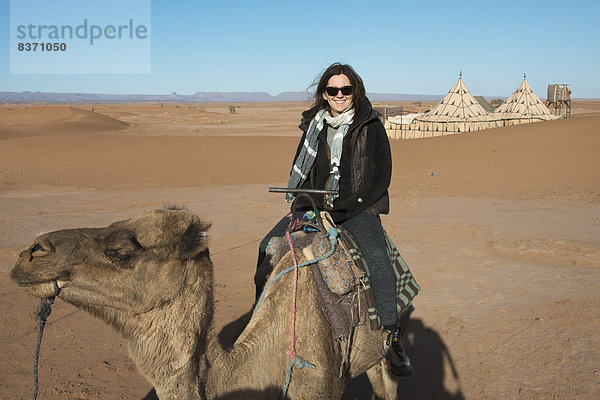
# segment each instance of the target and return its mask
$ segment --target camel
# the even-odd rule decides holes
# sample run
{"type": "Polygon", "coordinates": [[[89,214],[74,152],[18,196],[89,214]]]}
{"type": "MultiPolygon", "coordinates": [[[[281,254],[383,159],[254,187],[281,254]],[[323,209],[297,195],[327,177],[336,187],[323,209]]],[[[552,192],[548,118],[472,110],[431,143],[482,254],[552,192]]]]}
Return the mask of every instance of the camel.
{"type": "MultiPolygon", "coordinates": [[[[268,293],[231,349],[223,349],[213,326],[213,266],[209,256],[207,231],[211,225],[189,211],[180,209],[156,209],[146,211],[130,219],[113,223],[107,227],[60,230],[42,235],[27,249],[21,252],[10,273],[12,279],[34,296],[44,298],[56,296],[86,311],[108,323],[128,340],[128,350],[139,370],[154,387],[159,399],[215,399],[254,398],[281,398],[289,360],[293,274],[286,274],[268,289],[268,293]]],[[[341,360],[326,318],[323,314],[310,268],[298,269],[295,352],[314,367],[293,368],[286,399],[337,399],[341,397],[345,381],[366,371],[374,391],[373,398],[396,399],[397,381],[388,371],[387,361],[381,355],[382,332],[373,330],[365,323],[354,330],[347,372],[342,379],[338,378],[341,360]]],[[[287,255],[274,268],[272,276],[287,268],[292,261],[287,255]]],[[[306,258],[298,253],[300,263],[306,258]]]]}

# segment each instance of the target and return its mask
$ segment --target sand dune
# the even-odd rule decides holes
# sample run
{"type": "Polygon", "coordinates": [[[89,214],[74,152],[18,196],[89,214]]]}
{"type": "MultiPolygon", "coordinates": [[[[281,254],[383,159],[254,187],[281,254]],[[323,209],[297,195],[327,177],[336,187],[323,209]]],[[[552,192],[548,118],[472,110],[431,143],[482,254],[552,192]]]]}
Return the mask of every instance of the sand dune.
{"type": "Polygon", "coordinates": [[[70,106],[40,106],[42,107],[12,108],[0,108],[0,140],[12,139],[25,137],[51,135],[88,135],[100,132],[119,130],[127,127],[127,123],[98,113],[70,106]]]}
{"type": "Polygon", "coordinates": [[[218,185],[279,182],[285,178],[297,141],[291,138],[243,137],[131,136],[93,135],[89,136],[60,136],[27,138],[3,142],[0,152],[0,188],[23,188],[31,185],[58,186],[105,189],[143,187],[166,187],[218,185]]]}

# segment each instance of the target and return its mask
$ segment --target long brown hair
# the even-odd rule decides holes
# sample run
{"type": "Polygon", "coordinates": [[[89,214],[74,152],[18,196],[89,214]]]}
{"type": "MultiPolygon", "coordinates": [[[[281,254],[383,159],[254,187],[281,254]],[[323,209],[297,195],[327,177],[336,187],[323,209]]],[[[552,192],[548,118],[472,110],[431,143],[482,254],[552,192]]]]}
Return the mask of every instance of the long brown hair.
{"type": "Polygon", "coordinates": [[[319,110],[330,107],[327,101],[322,97],[330,77],[343,74],[347,76],[350,81],[352,88],[352,100],[355,113],[358,113],[358,108],[366,96],[364,85],[362,79],[350,65],[337,62],[332,64],[318,77],[315,80],[309,89],[314,88],[314,102],[310,113],[306,116],[308,121],[304,121],[309,123],[319,110]]]}

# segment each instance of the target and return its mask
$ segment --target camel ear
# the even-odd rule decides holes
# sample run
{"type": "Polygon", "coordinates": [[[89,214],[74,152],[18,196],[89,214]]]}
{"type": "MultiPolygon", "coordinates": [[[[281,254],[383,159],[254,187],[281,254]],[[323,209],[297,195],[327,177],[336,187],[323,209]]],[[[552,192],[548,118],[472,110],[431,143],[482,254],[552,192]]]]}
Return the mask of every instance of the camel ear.
{"type": "Polygon", "coordinates": [[[204,222],[194,217],[184,232],[181,239],[178,244],[179,255],[181,259],[191,259],[208,249],[208,234],[207,232],[211,225],[212,224],[204,222]]]}

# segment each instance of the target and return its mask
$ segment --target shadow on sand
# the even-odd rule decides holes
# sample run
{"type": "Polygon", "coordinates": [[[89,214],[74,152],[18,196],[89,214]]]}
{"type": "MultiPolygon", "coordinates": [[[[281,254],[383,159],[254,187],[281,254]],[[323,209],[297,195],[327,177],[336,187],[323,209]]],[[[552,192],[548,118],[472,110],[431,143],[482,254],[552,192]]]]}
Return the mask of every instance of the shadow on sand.
{"type": "MultiPolygon", "coordinates": [[[[425,325],[422,320],[410,318],[405,341],[407,350],[415,369],[415,374],[411,377],[399,378],[398,394],[401,399],[412,399],[425,400],[429,399],[444,400],[465,400],[460,387],[459,376],[449,351],[441,337],[435,330],[425,325]],[[446,375],[445,364],[447,364],[452,375],[453,387],[458,388],[452,392],[445,388],[446,375]]],[[[252,315],[250,311],[222,328],[218,335],[219,342],[225,348],[230,348],[249,322],[252,315]]],[[[349,400],[368,399],[372,393],[372,388],[365,373],[347,383],[342,399],[349,400]]],[[[278,389],[272,388],[262,392],[252,391],[234,392],[221,399],[223,400],[277,398],[278,389]]],[[[141,400],[158,400],[153,389],[141,400]]]]}
{"type": "MultiPolygon", "coordinates": [[[[433,329],[424,325],[423,320],[410,318],[405,341],[408,354],[415,369],[415,373],[412,377],[399,378],[398,393],[399,398],[404,399],[426,400],[430,399],[443,400],[464,400],[465,398],[460,388],[459,376],[449,351],[440,335],[433,329]],[[446,375],[445,365],[446,363],[451,374],[452,386],[457,389],[450,391],[445,387],[446,375]]],[[[347,383],[342,400],[368,399],[372,392],[372,388],[365,373],[347,383]]]]}

